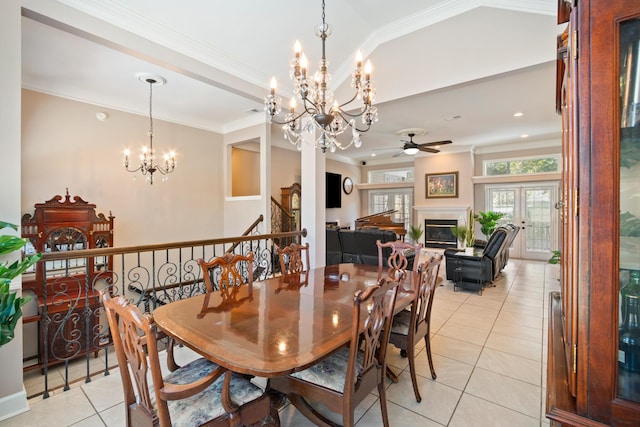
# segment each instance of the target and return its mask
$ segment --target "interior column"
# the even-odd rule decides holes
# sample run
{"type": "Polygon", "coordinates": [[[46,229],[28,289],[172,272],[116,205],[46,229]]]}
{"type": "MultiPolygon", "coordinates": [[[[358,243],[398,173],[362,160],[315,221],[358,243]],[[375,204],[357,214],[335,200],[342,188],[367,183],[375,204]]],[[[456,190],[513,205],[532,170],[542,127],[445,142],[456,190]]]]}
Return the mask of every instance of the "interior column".
{"type": "MultiPolygon", "coordinates": [[[[317,131],[311,134],[302,131],[303,139],[301,157],[301,226],[307,229],[307,240],[310,246],[310,262],[312,268],[326,266],[326,242],[325,223],[326,219],[325,200],[325,183],[326,160],[325,154],[314,147],[317,131]]],[[[303,129],[306,125],[306,121],[301,124],[303,129]]]]}
{"type": "MultiPolygon", "coordinates": [[[[0,1],[0,52],[2,52],[2,67],[0,67],[0,91],[4,100],[0,104],[0,145],[2,149],[2,167],[0,167],[0,200],[0,220],[20,225],[21,217],[21,41],[21,9],[19,0],[0,1]]],[[[22,369],[22,325],[20,321],[16,327],[14,340],[0,348],[0,420],[16,415],[29,409],[23,384],[22,369]]],[[[11,290],[21,292],[21,280],[17,277],[10,286],[11,290]]],[[[17,253],[8,260],[11,264],[17,257],[17,253]]],[[[5,228],[1,233],[6,234],[11,231],[5,228]]]]}

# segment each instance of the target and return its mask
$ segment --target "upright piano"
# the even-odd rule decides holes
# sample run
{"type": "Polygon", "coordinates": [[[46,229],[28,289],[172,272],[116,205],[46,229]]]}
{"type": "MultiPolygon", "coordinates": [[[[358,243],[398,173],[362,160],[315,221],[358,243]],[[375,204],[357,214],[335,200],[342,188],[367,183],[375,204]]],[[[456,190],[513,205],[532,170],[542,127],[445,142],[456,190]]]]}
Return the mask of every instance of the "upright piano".
{"type": "Polygon", "coordinates": [[[358,218],[355,222],[355,230],[368,226],[391,230],[395,232],[400,240],[403,240],[406,233],[404,223],[400,222],[393,222],[390,216],[398,210],[389,210],[378,213],[358,218]]]}

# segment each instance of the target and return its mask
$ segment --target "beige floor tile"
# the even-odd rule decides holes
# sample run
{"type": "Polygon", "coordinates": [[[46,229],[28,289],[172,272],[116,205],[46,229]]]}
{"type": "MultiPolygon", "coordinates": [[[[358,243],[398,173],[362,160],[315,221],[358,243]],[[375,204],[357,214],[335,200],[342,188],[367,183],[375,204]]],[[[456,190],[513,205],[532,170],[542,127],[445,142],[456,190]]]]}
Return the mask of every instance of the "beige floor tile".
{"type": "Polygon", "coordinates": [[[523,357],[540,362],[542,361],[542,343],[520,339],[493,332],[489,335],[484,347],[523,357]]]}
{"type": "Polygon", "coordinates": [[[399,382],[391,385],[387,390],[387,401],[394,403],[444,425],[448,423],[456,407],[458,401],[462,392],[455,389],[423,377],[418,377],[418,386],[422,399],[420,403],[416,401],[410,376],[407,372],[403,372],[399,378],[399,382]]]}
{"type": "Polygon", "coordinates": [[[464,303],[459,308],[454,315],[459,314],[465,314],[475,316],[476,318],[480,318],[488,320],[495,320],[500,312],[499,308],[495,308],[464,303]]]}
{"type": "MultiPolygon", "coordinates": [[[[434,367],[436,374],[436,379],[435,381],[460,390],[464,390],[473,370],[473,365],[463,363],[459,361],[438,355],[439,354],[432,354],[434,367]]],[[[431,379],[431,375],[426,354],[424,350],[416,355],[416,374],[425,378],[431,379]]]]}
{"type": "Polygon", "coordinates": [[[465,305],[477,306],[490,308],[499,311],[503,304],[504,300],[505,299],[501,297],[497,298],[488,294],[481,296],[474,295],[469,297],[469,298],[465,303],[465,305]]]}
{"type": "Polygon", "coordinates": [[[533,418],[496,404],[465,393],[462,397],[448,427],[539,427],[540,422],[537,418],[533,418]]]}
{"type": "Polygon", "coordinates": [[[126,421],[125,408],[124,402],[119,403],[119,404],[100,412],[100,416],[105,423],[107,427],[122,427],[126,425],[126,421]]]}
{"type": "Polygon", "coordinates": [[[434,297],[434,301],[432,310],[440,312],[441,311],[451,314],[457,310],[465,301],[458,301],[446,299],[441,296],[445,291],[440,292],[436,291],[436,293],[434,297]]]}
{"type": "Polygon", "coordinates": [[[513,323],[501,320],[497,320],[493,327],[492,332],[516,338],[532,341],[538,343],[542,341],[543,331],[542,333],[542,328],[532,328],[515,324],[513,323]]]}
{"type": "Polygon", "coordinates": [[[527,415],[533,418],[539,418],[541,405],[541,387],[508,377],[480,368],[476,368],[473,373],[464,392],[470,394],[527,415]]]}
{"type": "Polygon", "coordinates": [[[95,408],[96,411],[100,412],[124,401],[124,394],[122,384],[121,375],[119,369],[117,368],[111,370],[109,375],[85,384],[81,386],[84,392],[90,400],[95,408]]]}
{"type": "Polygon", "coordinates": [[[497,321],[500,322],[504,321],[507,322],[532,328],[541,328],[543,325],[541,316],[539,314],[536,316],[519,312],[511,311],[501,311],[497,318],[497,321]]]}
{"type": "Polygon", "coordinates": [[[537,386],[541,386],[541,363],[533,360],[491,349],[485,348],[482,352],[476,366],[482,368],[513,378],[524,381],[537,386]]]}
{"type": "MultiPolygon", "coordinates": [[[[423,416],[411,411],[391,402],[387,402],[387,410],[390,423],[393,427],[413,427],[417,426],[424,427],[440,427],[443,425],[430,420],[423,416]]],[[[371,407],[365,414],[355,425],[355,427],[381,427],[381,412],[380,405],[376,404],[371,407]]]]}
{"type": "Polygon", "coordinates": [[[73,426],[70,427],[105,427],[105,424],[98,414],[96,414],[77,423],[71,425],[73,426]]]}
{"type": "MultiPolygon", "coordinates": [[[[481,346],[483,346],[489,334],[489,328],[478,329],[468,324],[457,323],[451,319],[438,331],[438,335],[444,336],[467,342],[481,346]]],[[[478,322],[477,324],[482,322],[478,322]]]]}
{"type": "Polygon", "coordinates": [[[4,421],[0,422],[0,426],[5,427],[41,426],[54,427],[66,427],[95,415],[95,411],[91,404],[80,388],[75,388],[66,392],[57,394],[47,399],[42,399],[38,401],[30,401],[30,411],[21,414],[17,416],[4,421]]]}
{"type": "Polygon", "coordinates": [[[456,312],[450,318],[447,322],[453,322],[458,324],[469,325],[475,325],[474,328],[483,330],[485,329],[490,330],[495,321],[495,317],[492,318],[477,316],[472,313],[468,313],[456,312]]]}
{"type": "Polygon", "coordinates": [[[439,335],[435,335],[431,340],[431,345],[432,353],[453,359],[465,363],[474,365],[478,359],[482,350],[481,346],[443,336],[439,335]]]}

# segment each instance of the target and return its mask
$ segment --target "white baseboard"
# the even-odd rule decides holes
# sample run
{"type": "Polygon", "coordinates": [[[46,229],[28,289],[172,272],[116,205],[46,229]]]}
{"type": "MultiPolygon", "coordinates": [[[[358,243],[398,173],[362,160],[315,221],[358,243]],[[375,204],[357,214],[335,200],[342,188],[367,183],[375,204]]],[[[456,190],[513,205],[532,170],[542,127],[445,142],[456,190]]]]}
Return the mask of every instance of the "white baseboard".
{"type": "Polygon", "coordinates": [[[11,395],[0,398],[0,421],[6,420],[24,412],[28,411],[30,409],[28,404],[26,391],[23,387],[22,391],[15,393],[11,395]]]}

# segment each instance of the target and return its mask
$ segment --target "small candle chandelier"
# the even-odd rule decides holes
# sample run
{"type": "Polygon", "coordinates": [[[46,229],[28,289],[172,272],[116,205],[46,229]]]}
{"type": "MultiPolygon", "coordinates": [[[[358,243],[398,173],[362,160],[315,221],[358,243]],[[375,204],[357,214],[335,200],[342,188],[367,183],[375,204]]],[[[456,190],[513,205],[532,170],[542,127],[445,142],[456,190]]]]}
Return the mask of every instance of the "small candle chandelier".
{"type": "Polygon", "coordinates": [[[274,118],[281,112],[281,98],[276,95],[276,81],[274,76],[271,82],[271,90],[265,101],[265,109],[271,117],[272,123],[283,125],[284,137],[301,151],[302,131],[310,133],[317,129],[321,133],[313,145],[324,153],[328,149],[333,153],[338,148],[343,150],[353,145],[357,148],[361,146],[360,134],[369,130],[372,123],[378,121],[377,108],[372,105],[375,95],[375,89],[371,79],[371,64],[368,60],[362,73],[362,56],[359,51],[356,57],[356,67],[352,74],[352,86],[355,90],[353,97],[341,105],[334,98],[334,94],[327,87],[331,77],[328,71],[328,63],[325,53],[325,43],[332,30],[330,25],[325,22],[325,1],[322,0],[322,23],[316,28],[316,35],[320,37],[322,42],[322,55],[318,70],[313,77],[307,77],[307,58],[301,51],[300,43],[296,41],[294,49],[295,56],[290,62],[290,78],[294,81],[295,87],[289,110],[282,122],[274,118]],[[361,100],[363,105],[353,114],[346,112],[343,108],[357,99],[361,100]],[[337,136],[350,129],[352,139],[346,144],[339,142],[337,136]],[[311,118],[303,128],[300,120],[306,113],[311,118]],[[296,97],[302,102],[302,112],[296,112],[296,97]],[[361,116],[363,127],[358,127],[355,120],[361,116]]]}
{"type": "Polygon", "coordinates": [[[141,171],[144,176],[146,176],[146,181],[153,185],[153,173],[160,172],[163,176],[162,180],[165,181],[169,178],[165,177],[174,171],[176,166],[175,151],[163,155],[164,166],[159,165],[154,163],[155,158],[155,152],[153,146],[153,130],[152,101],[153,85],[161,85],[166,83],[166,79],[160,76],[146,73],[140,73],[136,75],[138,79],[149,84],[149,113],[150,125],[148,133],[149,139],[149,146],[143,146],[138,167],[134,169],[130,169],[129,164],[129,156],[130,152],[127,148],[124,152],[124,160],[123,164],[128,172],[134,172],[141,171]]]}

